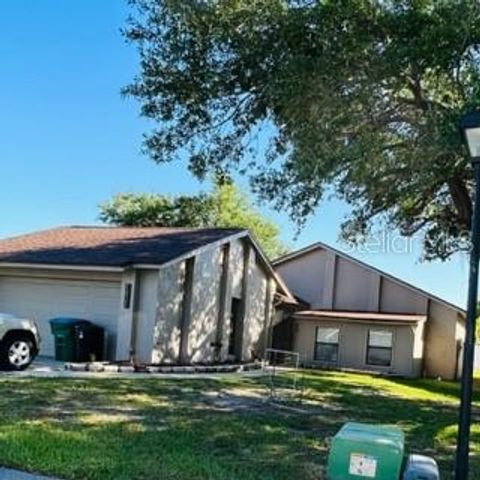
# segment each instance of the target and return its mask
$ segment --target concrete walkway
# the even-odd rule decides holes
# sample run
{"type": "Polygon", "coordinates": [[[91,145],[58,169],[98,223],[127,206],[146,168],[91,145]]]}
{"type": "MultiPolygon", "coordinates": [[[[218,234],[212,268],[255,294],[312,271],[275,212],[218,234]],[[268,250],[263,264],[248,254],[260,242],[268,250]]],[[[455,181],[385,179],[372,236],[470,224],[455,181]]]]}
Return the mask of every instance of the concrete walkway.
{"type": "Polygon", "coordinates": [[[105,378],[140,379],[219,379],[232,376],[236,377],[240,376],[245,377],[258,377],[265,374],[261,369],[242,372],[222,373],[129,373],[125,372],[121,373],[116,372],[114,373],[104,372],[98,373],[94,372],[65,370],[64,362],[58,362],[51,358],[39,356],[32,364],[29,368],[24,371],[18,372],[0,372],[0,378],[4,377],[25,378],[29,377],[42,378],[86,378],[90,379],[95,378],[100,379],[105,378]]]}
{"type": "Polygon", "coordinates": [[[23,472],[17,470],[7,469],[0,466],[0,480],[56,480],[51,477],[47,477],[39,475],[31,474],[23,472]]]}

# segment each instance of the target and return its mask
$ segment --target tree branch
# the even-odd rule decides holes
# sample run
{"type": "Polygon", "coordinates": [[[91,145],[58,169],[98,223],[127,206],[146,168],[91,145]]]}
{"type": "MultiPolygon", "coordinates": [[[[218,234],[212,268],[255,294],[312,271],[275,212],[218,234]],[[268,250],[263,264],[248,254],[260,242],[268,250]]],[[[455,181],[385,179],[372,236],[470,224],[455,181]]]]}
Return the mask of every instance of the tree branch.
{"type": "Polygon", "coordinates": [[[462,225],[468,228],[470,226],[472,213],[472,202],[468,190],[464,181],[456,176],[447,181],[447,185],[457,213],[458,222],[462,225]]]}

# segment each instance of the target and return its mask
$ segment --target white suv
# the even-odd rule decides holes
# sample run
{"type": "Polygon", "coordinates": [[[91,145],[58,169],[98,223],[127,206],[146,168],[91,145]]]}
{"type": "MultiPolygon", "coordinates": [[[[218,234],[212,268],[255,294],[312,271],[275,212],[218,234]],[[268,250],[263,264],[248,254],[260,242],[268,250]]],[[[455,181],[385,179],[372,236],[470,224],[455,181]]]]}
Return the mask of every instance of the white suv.
{"type": "Polygon", "coordinates": [[[33,320],[17,318],[12,315],[4,314],[0,314],[0,369],[9,370],[23,370],[28,367],[39,352],[40,339],[38,328],[33,320]]]}

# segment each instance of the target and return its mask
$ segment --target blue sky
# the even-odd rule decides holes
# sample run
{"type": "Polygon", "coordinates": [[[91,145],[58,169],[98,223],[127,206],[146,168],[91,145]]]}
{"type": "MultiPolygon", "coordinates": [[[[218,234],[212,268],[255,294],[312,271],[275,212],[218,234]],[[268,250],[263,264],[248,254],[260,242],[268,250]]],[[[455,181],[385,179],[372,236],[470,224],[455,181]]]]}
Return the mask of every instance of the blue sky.
{"type": "MultiPolygon", "coordinates": [[[[138,115],[137,105],[131,100],[121,99],[119,92],[121,87],[130,81],[137,71],[137,57],[134,48],[125,43],[119,32],[129,12],[124,0],[3,0],[0,4],[0,153],[1,177],[0,200],[3,205],[0,224],[0,237],[60,225],[98,223],[97,205],[118,192],[192,193],[207,188],[189,175],[185,165],[180,163],[159,167],[140,152],[142,135],[149,127],[138,115]]],[[[460,305],[465,303],[468,268],[466,256],[458,255],[449,262],[419,263],[419,241],[407,244],[390,233],[379,239],[387,248],[372,244],[367,251],[349,250],[351,254],[371,264],[460,305]]],[[[339,226],[348,209],[341,202],[333,200],[323,205],[298,237],[294,239],[295,228],[288,218],[265,205],[259,207],[282,226],[282,239],[293,247],[302,247],[319,239],[343,249],[348,247],[337,242],[339,226]]]]}

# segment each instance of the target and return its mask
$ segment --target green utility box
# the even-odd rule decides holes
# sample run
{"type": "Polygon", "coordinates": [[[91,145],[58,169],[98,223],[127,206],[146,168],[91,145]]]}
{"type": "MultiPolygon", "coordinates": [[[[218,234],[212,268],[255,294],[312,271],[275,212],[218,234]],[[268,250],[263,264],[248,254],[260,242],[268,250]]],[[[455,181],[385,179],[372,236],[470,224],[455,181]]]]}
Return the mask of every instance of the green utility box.
{"type": "Polygon", "coordinates": [[[404,434],[398,427],[382,426],[354,423],[346,423],[332,440],[328,462],[327,473],[327,480],[360,480],[365,479],[388,480],[399,480],[401,476],[404,458],[404,434]]]}

